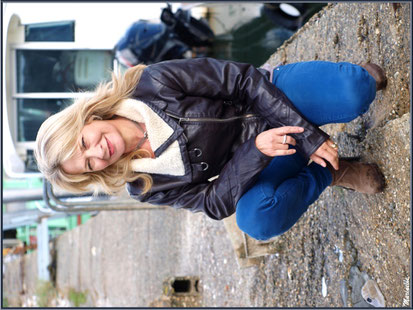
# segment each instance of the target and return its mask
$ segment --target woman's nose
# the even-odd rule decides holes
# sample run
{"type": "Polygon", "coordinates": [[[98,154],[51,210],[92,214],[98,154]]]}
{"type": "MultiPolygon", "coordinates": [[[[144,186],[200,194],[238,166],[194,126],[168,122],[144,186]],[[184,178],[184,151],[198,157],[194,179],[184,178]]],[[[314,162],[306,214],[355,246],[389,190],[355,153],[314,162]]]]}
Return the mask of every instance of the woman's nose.
{"type": "Polygon", "coordinates": [[[93,146],[90,146],[86,152],[86,156],[89,157],[95,157],[101,159],[105,158],[104,157],[104,151],[100,143],[93,146]]]}

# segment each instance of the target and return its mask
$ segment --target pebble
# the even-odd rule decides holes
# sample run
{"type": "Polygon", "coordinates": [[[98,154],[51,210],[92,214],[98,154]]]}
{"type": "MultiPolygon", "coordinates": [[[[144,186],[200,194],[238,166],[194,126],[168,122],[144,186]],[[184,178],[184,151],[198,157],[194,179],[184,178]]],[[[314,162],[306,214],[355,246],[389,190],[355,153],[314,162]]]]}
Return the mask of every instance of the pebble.
{"type": "Polygon", "coordinates": [[[343,262],[343,253],[340,249],[339,256],[339,261],[340,263],[343,262]]]}
{"type": "Polygon", "coordinates": [[[363,286],[361,291],[363,299],[368,303],[373,306],[376,307],[385,307],[385,301],[383,296],[377,284],[372,280],[368,280],[363,286]]]}
{"type": "Polygon", "coordinates": [[[322,293],[323,297],[326,297],[327,295],[327,285],[325,279],[325,277],[322,277],[322,293]]]}
{"type": "Polygon", "coordinates": [[[342,262],[343,260],[343,253],[340,248],[336,245],[335,246],[334,253],[338,254],[339,258],[339,262],[342,262]]]}

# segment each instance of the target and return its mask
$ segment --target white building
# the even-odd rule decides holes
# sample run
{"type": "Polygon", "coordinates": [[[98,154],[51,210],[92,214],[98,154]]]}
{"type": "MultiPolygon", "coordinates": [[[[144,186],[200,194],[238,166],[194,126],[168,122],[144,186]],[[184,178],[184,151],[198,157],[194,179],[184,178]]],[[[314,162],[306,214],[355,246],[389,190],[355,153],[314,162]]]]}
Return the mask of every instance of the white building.
{"type": "Polygon", "coordinates": [[[74,97],[82,95],[78,92],[90,90],[99,82],[110,77],[109,72],[117,66],[112,53],[114,46],[132,23],[140,19],[158,22],[164,3],[8,3],[3,5],[3,66],[2,70],[3,106],[3,162],[4,170],[9,177],[38,177],[34,163],[32,152],[37,131],[44,119],[69,104],[74,97]]]}

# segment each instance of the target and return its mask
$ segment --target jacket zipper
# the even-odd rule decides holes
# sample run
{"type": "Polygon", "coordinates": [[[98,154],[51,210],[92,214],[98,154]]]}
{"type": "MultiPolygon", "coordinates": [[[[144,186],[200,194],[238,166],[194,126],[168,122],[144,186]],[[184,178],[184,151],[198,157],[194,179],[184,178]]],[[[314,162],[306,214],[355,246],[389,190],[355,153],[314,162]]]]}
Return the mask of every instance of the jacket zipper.
{"type": "Polygon", "coordinates": [[[227,122],[232,121],[238,119],[246,119],[251,118],[257,116],[254,114],[249,114],[238,116],[236,116],[224,119],[212,118],[198,118],[182,117],[172,114],[168,112],[165,112],[167,115],[173,118],[178,120],[178,124],[179,124],[184,121],[185,122],[200,122],[204,121],[209,122],[227,122]]]}

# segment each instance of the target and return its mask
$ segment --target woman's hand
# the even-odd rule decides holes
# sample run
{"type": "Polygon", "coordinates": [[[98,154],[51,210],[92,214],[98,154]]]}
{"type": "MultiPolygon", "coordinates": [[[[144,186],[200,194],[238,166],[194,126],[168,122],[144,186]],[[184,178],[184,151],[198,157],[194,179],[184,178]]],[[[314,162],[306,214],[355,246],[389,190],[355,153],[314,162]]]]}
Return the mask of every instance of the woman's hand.
{"type": "Polygon", "coordinates": [[[297,151],[294,149],[289,149],[289,145],[296,145],[296,140],[287,134],[300,133],[304,132],[304,128],[295,126],[284,126],[286,127],[275,128],[264,131],[259,134],[256,138],[255,143],[257,148],[265,155],[273,157],[277,156],[292,155],[297,151]]]}
{"type": "Polygon", "coordinates": [[[338,150],[334,142],[329,139],[328,139],[310,156],[310,160],[311,159],[318,164],[324,167],[326,167],[326,160],[332,165],[335,170],[338,170],[339,168],[338,150]]]}

